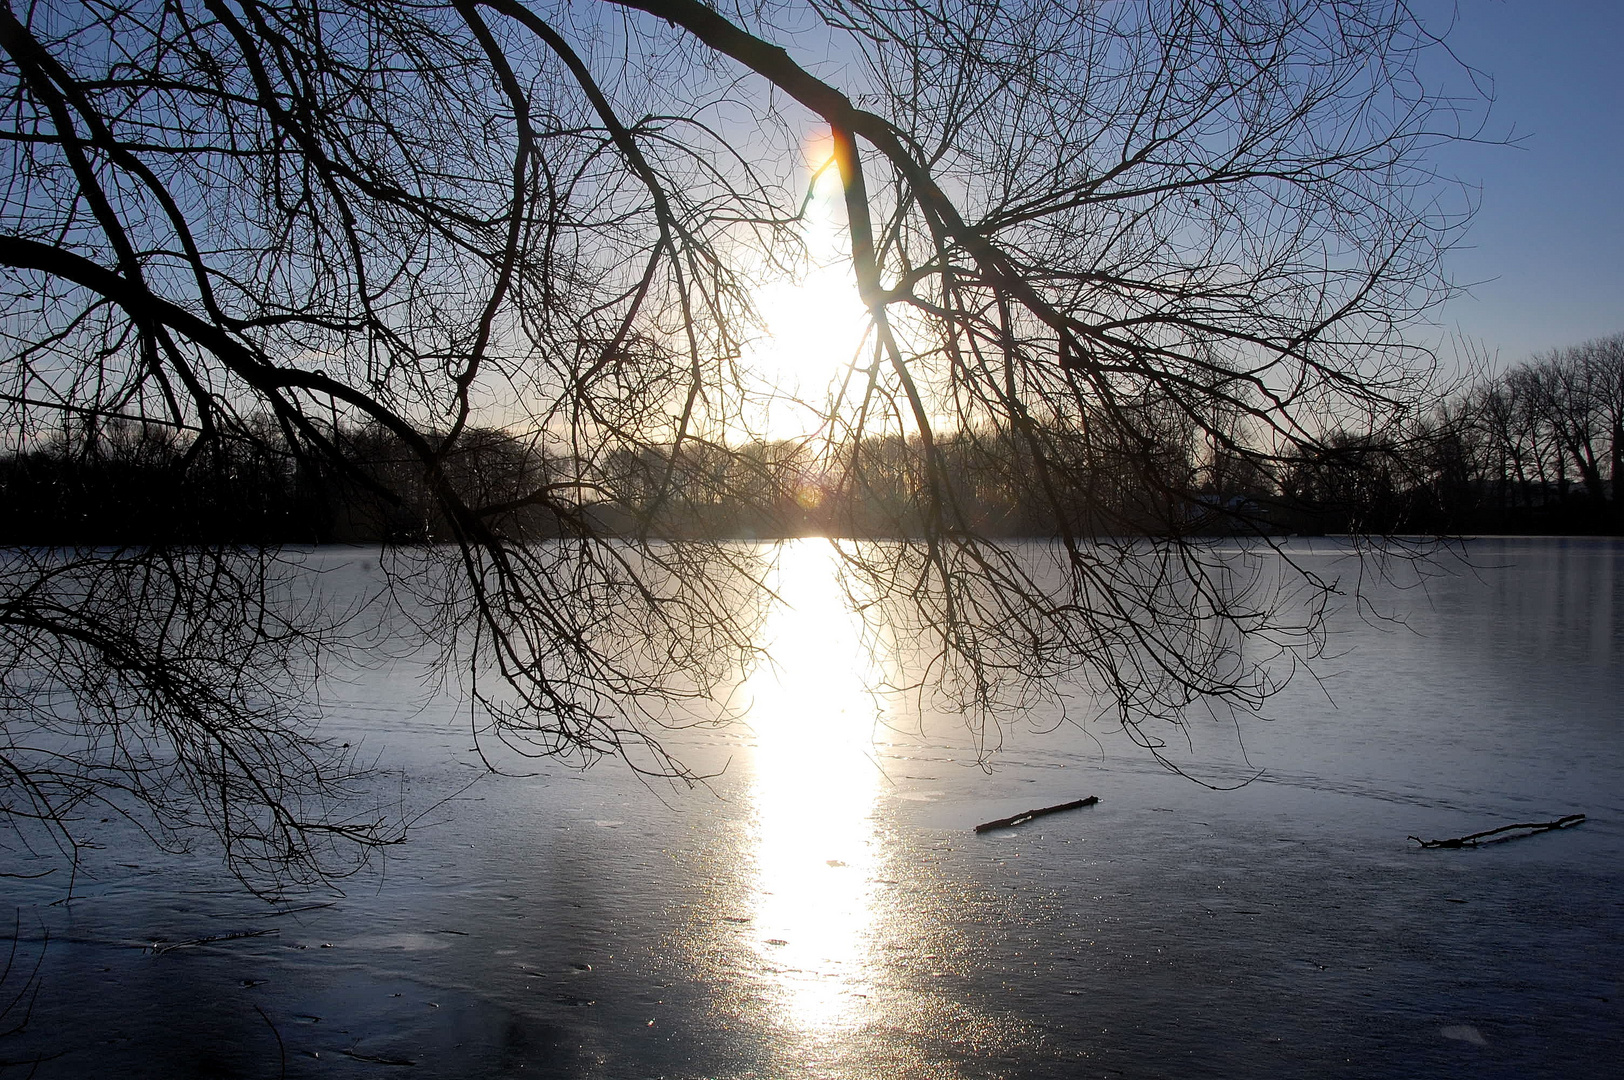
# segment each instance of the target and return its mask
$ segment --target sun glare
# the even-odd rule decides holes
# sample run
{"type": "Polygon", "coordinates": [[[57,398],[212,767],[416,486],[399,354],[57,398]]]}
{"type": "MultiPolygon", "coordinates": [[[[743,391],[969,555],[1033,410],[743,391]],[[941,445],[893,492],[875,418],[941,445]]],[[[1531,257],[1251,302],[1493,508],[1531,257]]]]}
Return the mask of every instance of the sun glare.
{"type": "Polygon", "coordinates": [[[781,601],[763,631],[770,662],[754,672],[745,685],[749,723],[756,737],[752,794],[756,815],[755,945],[786,1019],[803,1032],[815,1033],[848,1026],[862,1001],[876,911],[877,841],[872,818],[882,776],[873,759],[873,733],[881,709],[873,692],[875,661],[864,644],[859,620],[838,584],[838,554],[828,540],[800,540],[782,546],[775,584],[781,601]]]}
{"type": "Polygon", "coordinates": [[[808,137],[802,148],[810,188],[801,228],[808,262],[800,274],[762,284],[756,291],[756,304],[764,332],[747,350],[743,362],[750,376],[752,405],[743,421],[749,435],[773,439],[795,438],[819,430],[835,406],[834,397],[863,344],[867,320],[851,267],[840,179],[832,164],[833,142],[827,131],[808,137]]]}
{"type": "Polygon", "coordinates": [[[817,129],[807,136],[802,145],[803,158],[810,173],[814,175],[831,167],[834,154],[834,142],[832,132],[826,129],[817,129]]]}

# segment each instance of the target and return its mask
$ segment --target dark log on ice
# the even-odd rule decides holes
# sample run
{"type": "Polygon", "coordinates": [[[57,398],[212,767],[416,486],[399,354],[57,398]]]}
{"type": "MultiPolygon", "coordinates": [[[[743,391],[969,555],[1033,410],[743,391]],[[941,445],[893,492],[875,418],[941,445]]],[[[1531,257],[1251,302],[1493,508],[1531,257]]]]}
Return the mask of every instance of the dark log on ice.
{"type": "Polygon", "coordinates": [[[1035,818],[1055,813],[1093,805],[1099,801],[1096,795],[1085,798],[1034,810],[980,824],[975,827],[974,832],[981,833],[995,829],[1011,827],[1023,824],[1035,818]]]}
{"type": "Polygon", "coordinates": [[[1582,823],[1585,819],[1585,814],[1571,814],[1550,822],[1511,824],[1461,837],[1439,840],[1424,840],[1412,835],[1407,838],[1414,840],[1424,848],[1452,848],[1475,847],[1483,843],[1493,843],[1517,838],[1517,835],[1501,835],[1515,833],[1522,835],[1529,835],[1566,828],[1582,823]]]}

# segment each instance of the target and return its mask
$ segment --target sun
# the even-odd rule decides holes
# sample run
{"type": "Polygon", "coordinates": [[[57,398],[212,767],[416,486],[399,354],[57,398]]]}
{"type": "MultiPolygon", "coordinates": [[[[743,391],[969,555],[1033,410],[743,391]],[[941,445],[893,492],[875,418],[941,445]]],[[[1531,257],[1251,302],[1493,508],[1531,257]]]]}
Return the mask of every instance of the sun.
{"type": "Polygon", "coordinates": [[[869,316],[860,298],[851,262],[840,178],[832,166],[833,140],[826,131],[809,136],[801,147],[809,191],[801,225],[807,260],[801,273],[760,284],[753,296],[763,332],[746,349],[744,359],[754,405],[744,422],[751,435],[771,440],[801,437],[823,428],[838,402],[839,391],[864,348],[869,316]]]}
{"type": "Polygon", "coordinates": [[[810,176],[819,176],[831,170],[834,154],[834,141],[832,131],[821,127],[808,134],[802,143],[803,160],[810,176]]]}

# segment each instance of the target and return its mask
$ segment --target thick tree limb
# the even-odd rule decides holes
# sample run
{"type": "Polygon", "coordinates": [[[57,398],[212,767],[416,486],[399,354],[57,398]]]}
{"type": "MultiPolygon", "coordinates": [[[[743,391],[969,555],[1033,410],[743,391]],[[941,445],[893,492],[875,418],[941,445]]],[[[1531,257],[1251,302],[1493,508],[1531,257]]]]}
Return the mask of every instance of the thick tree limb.
{"type": "Polygon", "coordinates": [[[1020,825],[1038,817],[1060,812],[1094,805],[1099,801],[1097,796],[1090,796],[1085,798],[1051,806],[1027,811],[1022,813],[976,825],[974,831],[978,833],[1020,825]]]}

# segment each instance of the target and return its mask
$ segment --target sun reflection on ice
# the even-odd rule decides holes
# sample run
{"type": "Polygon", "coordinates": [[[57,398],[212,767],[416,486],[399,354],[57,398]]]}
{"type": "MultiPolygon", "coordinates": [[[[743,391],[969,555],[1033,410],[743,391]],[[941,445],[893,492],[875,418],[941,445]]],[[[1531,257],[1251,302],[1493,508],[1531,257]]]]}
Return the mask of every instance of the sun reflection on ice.
{"type": "Polygon", "coordinates": [[[756,736],[752,790],[755,813],[755,947],[778,999],[780,1023],[812,1035],[852,1025],[865,988],[876,912],[875,877],[878,855],[873,816],[882,776],[873,758],[873,733],[882,708],[871,688],[877,684],[878,668],[838,579],[838,551],[826,540],[787,542],[780,550],[774,588],[781,600],[764,627],[763,640],[770,661],[759,666],[745,684],[749,723],[756,736]]]}

